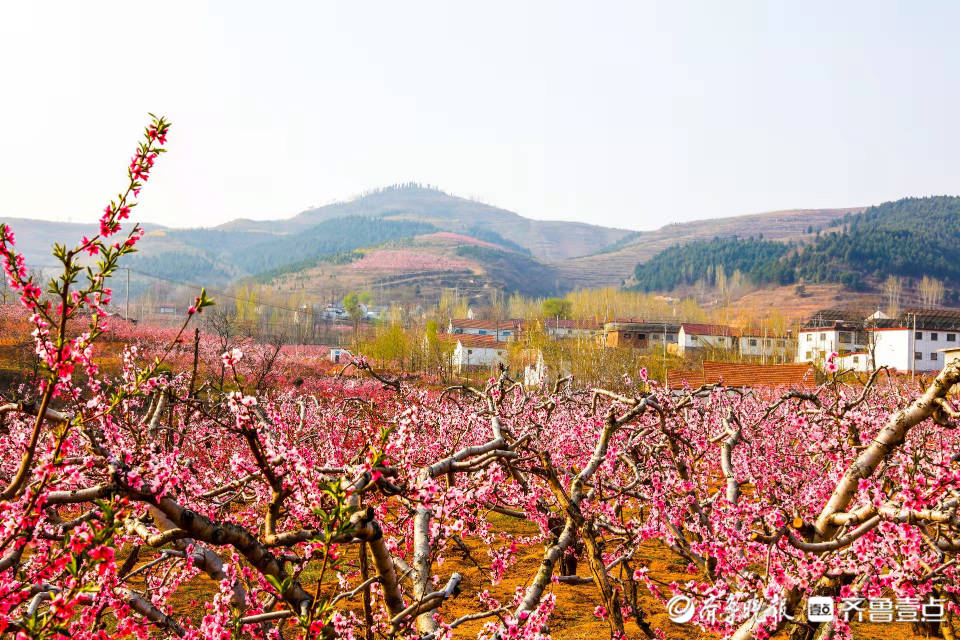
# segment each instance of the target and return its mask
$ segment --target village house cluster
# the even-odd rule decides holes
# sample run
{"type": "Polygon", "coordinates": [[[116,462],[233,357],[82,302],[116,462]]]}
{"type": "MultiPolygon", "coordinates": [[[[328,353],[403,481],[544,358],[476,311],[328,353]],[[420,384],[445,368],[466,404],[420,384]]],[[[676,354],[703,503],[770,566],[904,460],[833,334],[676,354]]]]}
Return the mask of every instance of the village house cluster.
{"type": "MultiPolygon", "coordinates": [[[[836,353],[838,367],[864,373],[883,366],[901,372],[927,372],[941,369],[952,354],[960,354],[960,311],[908,309],[893,318],[879,311],[868,316],[854,311],[829,309],[817,312],[801,324],[796,336],[789,329],[783,336],[763,327],[739,328],[717,324],[653,322],[616,320],[600,324],[567,319],[542,320],[537,328],[551,339],[588,339],[608,348],[629,348],[684,357],[697,356],[704,361],[733,359],[755,365],[779,365],[796,364],[822,368],[831,354],[836,353]]],[[[464,318],[450,320],[440,338],[455,345],[451,363],[456,372],[507,362],[509,344],[533,328],[520,319],[488,320],[464,318]]],[[[527,378],[535,382],[542,378],[545,370],[542,354],[532,352],[523,357],[527,378]]]]}
{"type": "MultiPolygon", "coordinates": [[[[791,361],[795,352],[795,340],[788,336],[781,336],[762,328],[742,329],[716,324],[649,322],[630,320],[616,320],[604,323],[553,318],[541,321],[538,327],[550,339],[583,339],[596,340],[600,345],[611,348],[631,348],[641,350],[661,350],[672,355],[686,356],[695,353],[710,355],[733,355],[757,360],[763,364],[780,364],[791,361]]],[[[525,321],[515,319],[489,320],[463,318],[450,320],[441,339],[455,344],[451,363],[456,372],[478,367],[488,367],[507,360],[507,344],[532,329],[525,321]]]]}

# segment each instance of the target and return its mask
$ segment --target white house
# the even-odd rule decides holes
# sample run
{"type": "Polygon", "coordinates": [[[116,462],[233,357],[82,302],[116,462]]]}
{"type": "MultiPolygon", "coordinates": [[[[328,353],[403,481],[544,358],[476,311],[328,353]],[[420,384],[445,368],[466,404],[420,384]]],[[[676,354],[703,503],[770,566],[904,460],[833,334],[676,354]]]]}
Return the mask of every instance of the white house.
{"type": "Polygon", "coordinates": [[[735,350],[739,333],[736,329],[723,325],[688,323],[682,323],[677,336],[678,354],[682,356],[686,351],[707,348],[730,350],[735,350]]]}
{"type": "Polygon", "coordinates": [[[903,371],[932,371],[942,369],[945,365],[944,350],[958,345],[958,337],[960,330],[933,330],[919,327],[915,330],[912,326],[875,330],[876,338],[876,366],[888,366],[903,371]]]}
{"type": "Polygon", "coordinates": [[[514,339],[517,333],[517,322],[513,320],[503,320],[499,321],[467,319],[451,319],[448,325],[447,333],[454,334],[489,336],[494,336],[496,340],[503,342],[514,339]]]}
{"type": "Polygon", "coordinates": [[[385,306],[370,306],[360,305],[364,318],[375,321],[381,321],[386,319],[389,312],[389,307],[385,306]]]}
{"type": "Polygon", "coordinates": [[[743,330],[737,341],[737,347],[740,355],[746,357],[753,357],[774,362],[784,363],[794,354],[794,347],[792,338],[774,335],[762,330],[743,330]]]}
{"type": "Polygon", "coordinates": [[[453,352],[451,362],[454,370],[458,372],[470,367],[487,367],[506,361],[506,346],[494,336],[484,335],[463,334],[449,337],[456,340],[456,345],[453,352]]]}

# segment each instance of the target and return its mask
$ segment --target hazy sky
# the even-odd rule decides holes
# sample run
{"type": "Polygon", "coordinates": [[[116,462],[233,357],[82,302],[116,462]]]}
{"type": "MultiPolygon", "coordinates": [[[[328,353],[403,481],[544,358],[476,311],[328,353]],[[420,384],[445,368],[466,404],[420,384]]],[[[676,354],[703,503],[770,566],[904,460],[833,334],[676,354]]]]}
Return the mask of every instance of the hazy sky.
{"type": "Polygon", "coordinates": [[[525,2],[387,1],[354,0],[342,2],[4,2],[0,10],[0,215],[92,221],[124,180],[124,170],[148,111],[166,114],[174,123],[168,149],[144,193],[140,218],[178,226],[214,225],[236,217],[277,218],[393,182],[422,181],[539,219],[579,220],[634,229],[656,228],[668,222],[770,210],[871,204],[904,196],[960,192],[960,48],[955,44],[960,4],[945,2],[525,2]]]}

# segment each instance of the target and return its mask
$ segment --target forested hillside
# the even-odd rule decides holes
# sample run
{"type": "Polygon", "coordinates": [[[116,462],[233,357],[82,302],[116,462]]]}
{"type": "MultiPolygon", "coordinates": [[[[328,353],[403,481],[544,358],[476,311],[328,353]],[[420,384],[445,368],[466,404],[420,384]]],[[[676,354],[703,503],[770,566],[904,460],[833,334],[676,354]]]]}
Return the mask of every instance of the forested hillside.
{"type": "Polygon", "coordinates": [[[724,238],[675,246],[665,250],[635,268],[635,287],[642,290],[668,290],[705,279],[710,286],[714,284],[717,265],[723,265],[727,277],[737,270],[756,284],[840,283],[854,289],[874,286],[890,275],[919,279],[926,276],[943,280],[954,288],[960,287],[960,263],[957,259],[957,250],[960,245],[960,197],[938,196],[923,198],[908,198],[872,207],[859,214],[849,214],[833,222],[836,230],[818,234],[807,244],[794,244],[756,239],[724,238]]]}
{"type": "Polygon", "coordinates": [[[702,280],[709,286],[714,286],[718,279],[738,272],[754,282],[766,282],[776,276],[770,272],[778,267],[778,261],[790,248],[788,244],[760,239],[714,238],[713,240],[693,242],[685,245],[678,245],[665,250],[646,263],[638,264],[635,270],[636,288],[645,291],[663,290],[668,291],[682,285],[692,285],[702,280]],[[718,275],[722,267],[724,275],[718,275]]]}
{"type": "Polygon", "coordinates": [[[878,280],[888,275],[896,275],[914,278],[929,276],[960,284],[960,261],[956,260],[960,243],[960,197],[938,196],[926,198],[908,198],[872,207],[862,214],[843,217],[843,230],[820,235],[814,243],[786,261],[787,269],[806,282],[836,282],[846,274],[855,274],[861,280],[878,280]]]}

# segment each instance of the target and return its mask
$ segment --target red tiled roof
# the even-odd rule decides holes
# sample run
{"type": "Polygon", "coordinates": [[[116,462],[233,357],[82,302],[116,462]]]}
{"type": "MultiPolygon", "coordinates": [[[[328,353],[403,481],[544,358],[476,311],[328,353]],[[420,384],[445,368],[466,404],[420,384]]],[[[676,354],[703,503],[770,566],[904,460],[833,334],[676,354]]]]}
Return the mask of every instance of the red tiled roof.
{"type": "Polygon", "coordinates": [[[454,328],[465,329],[508,330],[515,330],[518,321],[510,319],[498,321],[471,319],[461,318],[463,319],[452,319],[451,323],[454,328]]]}
{"type": "Polygon", "coordinates": [[[669,388],[674,389],[682,388],[685,382],[689,384],[693,389],[704,384],[703,371],[687,370],[668,370],[667,377],[667,383],[669,388]]]}
{"type": "Polygon", "coordinates": [[[684,323],[681,326],[686,334],[717,336],[740,336],[740,331],[730,326],[710,324],[684,323]]]}
{"type": "Polygon", "coordinates": [[[503,341],[498,341],[495,336],[487,335],[463,334],[451,334],[446,333],[437,335],[439,340],[454,343],[459,342],[465,347],[472,348],[493,348],[503,350],[507,348],[507,343],[503,341]]]}
{"type": "Polygon", "coordinates": [[[816,384],[814,369],[807,363],[775,365],[759,365],[753,364],[712,362],[708,361],[703,363],[703,371],[692,371],[678,370],[668,371],[668,385],[672,388],[680,388],[684,379],[693,387],[703,384],[716,384],[722,381],[725,386],[735,387],[746,386],[812,386],[816,384]]]}

